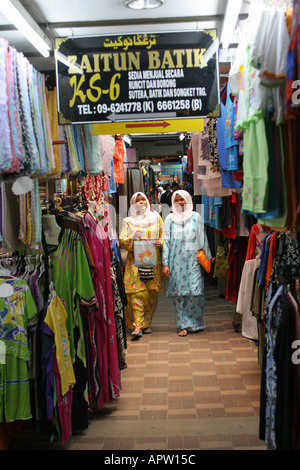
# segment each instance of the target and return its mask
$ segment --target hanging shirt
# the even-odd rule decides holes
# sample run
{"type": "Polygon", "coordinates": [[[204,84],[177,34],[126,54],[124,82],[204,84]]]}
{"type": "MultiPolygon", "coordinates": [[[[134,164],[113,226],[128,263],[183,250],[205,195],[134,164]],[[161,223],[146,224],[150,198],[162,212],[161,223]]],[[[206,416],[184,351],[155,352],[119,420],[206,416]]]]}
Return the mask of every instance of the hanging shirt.
{"type": "Polygon", "coordinates": [[[61,300],[57,295],[51,301],[48,307],[45,319],[45,322],[54,334],[54,338],[57,364],[59,372],[61,384],[61,393],[63,397],[69,390],[69,387],[75,384],[75,379],[73,367],[70,354],[70,346],[67,329],[66,328],[67,312],[61,300]]]}
{"type": "Polygon", "coordinates": [[[5,346],[5,354],[10,355],[25,361],[29,361],[30,355],[28,344],[28,336],[27,329],[28,321],[34,317],[37,312],[36,307],[31,292],[27,283],[23,280],[13,277],[6,278],[0,278],[0,292],[2,287],[9,286],[13,289],[13,293],[7,297],[0,297],[0,342],[3,342],[5,346]]]}
{"type": "Polygon", "coordinates": [[[123,142],[121,138],[120,140],[115,140],[115,148],[113,158],[113,169],[115,181],[115,183],[119,183],[123,184],[124,182],[124,164],[125,150],[123,142]]]}
{"type": "Polygon", "coordinates": [[[87,306],[95,305],[96,301],[90,270],[86,255],[81,238],[76,232],[66,229],[62,237],[62,239],[56,251],[52,254],[53,268],[52,273],[56,292],[60,297],[66,309],[67,313],[66,326],[68,331],[70,343],[70,350],[72,361],[75,356],[75,348],[79,357],[85,364],[86,358],[82,321],[80,313],[80,304],[87,306]],[[74,339],[74,330],[77,325],[80,335],[76,350],[74,339]]]}

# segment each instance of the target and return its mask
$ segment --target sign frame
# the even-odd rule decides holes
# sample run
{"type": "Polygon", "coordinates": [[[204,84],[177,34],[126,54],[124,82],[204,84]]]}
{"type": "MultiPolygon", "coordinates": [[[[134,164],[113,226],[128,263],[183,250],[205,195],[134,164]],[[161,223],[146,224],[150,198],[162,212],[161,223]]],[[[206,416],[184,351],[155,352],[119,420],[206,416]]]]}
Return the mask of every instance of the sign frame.
{"type": "Polygon", "coordinates": [[[220,108],[218,46],[217,30],[213,28],[194,31],[165,32],[126,34],[103,34],[99,36],[76,36],[55,39],[55,58],[57,93],[58,119],[60,125],[73,124],[110,123],[175,119],[201,119],[210,115],[220,116],[220,108]]]}

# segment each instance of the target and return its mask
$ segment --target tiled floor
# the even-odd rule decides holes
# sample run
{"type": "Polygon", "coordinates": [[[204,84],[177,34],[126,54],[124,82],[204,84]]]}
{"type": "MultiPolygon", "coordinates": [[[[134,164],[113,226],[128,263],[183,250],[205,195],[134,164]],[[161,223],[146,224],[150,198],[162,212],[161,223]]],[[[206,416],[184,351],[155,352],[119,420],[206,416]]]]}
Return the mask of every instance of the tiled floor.
{"type": "Polygon", "coordinates": [[[92,421],[86,431],[73,437],[65,447],[66,450],[237,450],[265,450],[264,442],[258,439],[259,417],[260,374],[257,359],[257,345],[233,330],[232,323],[234,304],[218,297],[216,286],[207,286],[204,316],[206,327],[205,331],[182,338],[176,334],[174,319],[171,303],[164,295],[160,295],[159,306],[154,318],[152,334],[144,336],[138,340],[133,340],[128,336],[127,362],[128,366],[122,373],[122,390],[120,398],[106,405],[92,421]]]}

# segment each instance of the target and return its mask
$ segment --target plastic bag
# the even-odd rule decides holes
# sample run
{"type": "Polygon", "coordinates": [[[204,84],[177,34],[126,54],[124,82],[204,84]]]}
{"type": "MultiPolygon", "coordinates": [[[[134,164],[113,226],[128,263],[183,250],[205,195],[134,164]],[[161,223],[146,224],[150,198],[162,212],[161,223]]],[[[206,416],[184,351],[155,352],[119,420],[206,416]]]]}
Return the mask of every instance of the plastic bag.
{"type": "Polygon", "coordinates": [[[134,259],[136,267],[152,267],[156,266],[157,262],[156,255],[156,248],[153,240],[140,240],[138,241],[134,241],[134,259]]]}
{"type": "Polygon", "coordinates": [[[207,273],[210,273],[211,269],[211,264],[213,263],[214,259],[215,258],[209,259],[207,258],[203,250],[201,249],[198,254],[197,257],[198,261],[203,268],[207,273]]]}
{"type": "Polygon", "coordinates": [[[218,246],[217,249],[216,259],[214,272],[213,277],[214,278],[225,278],[227,277],[228,267],[228,250],[227,250],[222,246],[218,246]]]}

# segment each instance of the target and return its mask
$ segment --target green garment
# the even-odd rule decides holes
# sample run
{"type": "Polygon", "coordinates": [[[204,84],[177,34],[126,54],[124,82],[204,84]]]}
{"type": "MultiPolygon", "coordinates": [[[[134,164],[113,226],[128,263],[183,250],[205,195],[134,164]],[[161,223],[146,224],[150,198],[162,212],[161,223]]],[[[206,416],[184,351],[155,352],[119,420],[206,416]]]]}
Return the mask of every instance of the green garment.
{"type": "Polygon", "coordinates": [[[250,122],[248,127],[244,132],[244,152],[243,169],[244,173],[243,208],[244,211],[249,211],[253,213],[262,214],[267,211],[268,195],[268,167],[269,161],[268,144],[266,136],[264,119],[262,118],[255,122],[250,122]]]}
{"type": "Polygon", "coordinates": [[[65,307],[67,313],[66,326],[69,336],[70,344],[70,352],[72,360],[74,362],[76,353],[86,367],[86,356],[82,320],[80,312],[80,304],[87,306],[91,306],[96,304],[96,299],[92,279],[88,262],[81,238],[76,232],[66,229],[62,237],[62,239],[57,249],[52,256],[52,262],[53,266],[52,273],[56,293],[61,299],[65,307]],[[74,332],[76,326],[79,331],[79,337],[77,345],[75,345],[74,332]]]}

